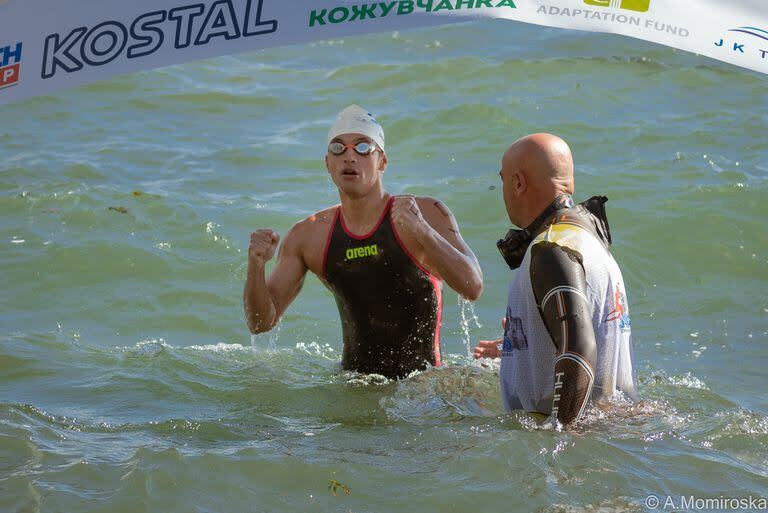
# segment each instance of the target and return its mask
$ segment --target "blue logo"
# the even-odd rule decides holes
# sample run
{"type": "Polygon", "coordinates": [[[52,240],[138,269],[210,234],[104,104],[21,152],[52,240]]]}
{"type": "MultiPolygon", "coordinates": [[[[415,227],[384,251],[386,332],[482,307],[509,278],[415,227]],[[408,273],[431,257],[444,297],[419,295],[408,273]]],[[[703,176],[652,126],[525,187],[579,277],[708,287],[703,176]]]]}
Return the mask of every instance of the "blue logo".
{"type": "Polygon", "coordinates": [[[752,27],[742,27],[735,29],[730,29],[729,32],[739,32],[751,35],[768,41],[768,31],[752,27]]]}
{"type": "Polygon", "coordinates": [[[506,322],[503,341],[502,352],[511,352],[515,350],[519,350],[528,349],[528,342],[523,327],[522,319],[511,316],[511,310],[507,307],[506,322]]]}
{"type": "Polygon", "coordinates": [[[745,26],[727,30],[729,32],[751,36],[751,38],[746,38],[745,36],[735,35],[729,40],[721,38],[713,44],[728,51],[743,54],[759,55],[763,59],[768,58],[768,31],[758,28],[745,26]]]}

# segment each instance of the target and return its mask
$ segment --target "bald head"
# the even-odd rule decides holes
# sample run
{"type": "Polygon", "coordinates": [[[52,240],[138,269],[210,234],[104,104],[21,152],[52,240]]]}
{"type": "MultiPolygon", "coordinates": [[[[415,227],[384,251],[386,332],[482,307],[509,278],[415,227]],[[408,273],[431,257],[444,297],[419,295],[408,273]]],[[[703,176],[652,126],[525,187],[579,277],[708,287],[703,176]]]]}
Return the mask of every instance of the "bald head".
{"type": "Polygon", "coordinates": [[[557,195],[563,192],[573,193],[573,160],[570,148],[565,141],[555,135],[543,133],[537,133],[522,138],[513,143],[505,153],[504,158],[510,164],[510,168],[515,168],[524,174],[533,184],[545,188],[549,187],[557,191],[557,195]]]}
{"type": "Polygon", "coordinates": [[[571,151],[567,143],[555,135],[543,133],[537,133],[522,138],[513,143],[503,155],[501,174],[504,184],[504,197],[508,213],[513,223],[523,227],[534,220],[555,198],[564,193],[573,194],[574,188],[574,169],[571,151]]]}

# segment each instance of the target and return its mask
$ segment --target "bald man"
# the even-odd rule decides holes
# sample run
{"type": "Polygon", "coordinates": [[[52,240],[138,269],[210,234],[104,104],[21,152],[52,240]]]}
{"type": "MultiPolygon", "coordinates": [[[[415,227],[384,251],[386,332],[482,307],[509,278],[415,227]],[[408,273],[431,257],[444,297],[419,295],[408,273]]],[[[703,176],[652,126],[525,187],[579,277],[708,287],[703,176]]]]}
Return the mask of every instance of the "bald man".
{"type": "Polygon", "coordinates": [[[502,338],[495,341],[480,341],[474,352],[475,358],[501,357],[500,377],[502,398],[507,410],[520,409],[554,416],[564,427],[581,418],[588,400],[601,400],[621,394],[632,400],[638,399],[635,385],[630,322],[626,291],[620,270],[609,249],[611,240],[604,208],[606,197],[594,197],[576,206],[571,196],[574,191],[574,171],[572,154],[566,142],[552,134],[533,134],[517,141],[504,153],[500,174],[503,184],[503,196],[509,219],[524,230],[511,230],[498,246],[510,268],[518,270],[510,286],[502,338]]]}

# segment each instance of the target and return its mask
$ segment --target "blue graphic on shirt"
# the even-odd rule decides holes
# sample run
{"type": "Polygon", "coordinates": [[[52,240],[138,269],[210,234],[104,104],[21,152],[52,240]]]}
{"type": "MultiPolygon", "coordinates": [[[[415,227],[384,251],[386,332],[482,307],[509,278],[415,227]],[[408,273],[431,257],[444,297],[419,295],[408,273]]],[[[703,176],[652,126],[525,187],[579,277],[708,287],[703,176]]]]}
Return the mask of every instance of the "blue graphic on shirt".
{"type": "Polygon", "coordinates": [[[502,352],[511,352],[515,350],[528,350],[528,345],[527,339],[523,327],[522,319],[512,316],[510,308],[507,308],[506,317],[506,323],[503,341],[502,352]]]}

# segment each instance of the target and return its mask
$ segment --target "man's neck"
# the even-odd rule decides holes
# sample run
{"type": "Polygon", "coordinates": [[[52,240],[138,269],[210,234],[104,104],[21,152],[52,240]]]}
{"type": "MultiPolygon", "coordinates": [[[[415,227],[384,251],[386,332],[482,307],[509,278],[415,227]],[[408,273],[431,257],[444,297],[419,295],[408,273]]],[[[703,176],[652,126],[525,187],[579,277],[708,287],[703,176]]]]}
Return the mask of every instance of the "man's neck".
{"type": "Polygon", "coordinates": [[[550,199],[548,203],[539,208],[535,217],[530,218],[525,228],[532,236],[539,230],[543,223],[557,211],[564,208],[573,207],[573,200],[569,193],[565,192],[559,192],[555,198],[550,199]]]}
{"type": "Polygon", "coordinates": [[[352,198],[344,194],[340,194],[341,204],[341,210],[346,226],[356,234],[367,233],[378,221],[390,197],[389,193],[382,189],[378,189],[370,194],[364,196],[352,198]]]}

